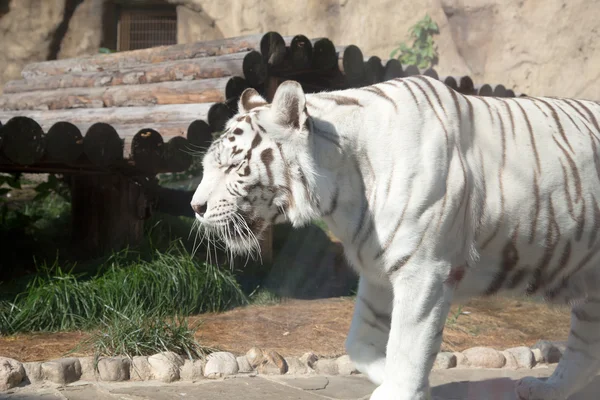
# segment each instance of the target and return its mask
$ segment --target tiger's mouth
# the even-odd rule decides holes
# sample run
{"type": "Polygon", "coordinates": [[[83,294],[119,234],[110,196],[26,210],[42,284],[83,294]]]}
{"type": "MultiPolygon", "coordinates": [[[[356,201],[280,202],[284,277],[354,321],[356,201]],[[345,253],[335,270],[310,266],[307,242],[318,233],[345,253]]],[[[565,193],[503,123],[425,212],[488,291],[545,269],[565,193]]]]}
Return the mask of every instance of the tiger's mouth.
{"type": "Polygon", "coordinates": [[[204,227],[225,244],[227,250],[238,255],[255,255],[260,253],[260,246],[259,241],[267,226],[264,219],[258,217],[254,217],[242,212],[238,212],[228,217],[227,222],[214,226],[206,226],[204,227]]]}

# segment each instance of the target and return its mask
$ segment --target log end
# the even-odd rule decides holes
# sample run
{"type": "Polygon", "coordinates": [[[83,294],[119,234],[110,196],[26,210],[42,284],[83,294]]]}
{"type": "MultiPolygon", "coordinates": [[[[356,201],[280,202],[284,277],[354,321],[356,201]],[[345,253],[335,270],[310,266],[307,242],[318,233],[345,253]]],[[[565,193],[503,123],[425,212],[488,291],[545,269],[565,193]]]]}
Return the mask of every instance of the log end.
{"type": "Polygon", "coordinates": [[[193,152],[205,152],[211,144],[213,140],[212,129],[208,123],[202,120],[196,120],[191,123],[188,128],[187,133],[187,139],[189,143],[190,150],[193,152]]]}
{"type": "Polygon", "coordinates": [[[102,167],[106,167],[123,159],[123,149],[124,145],[123,141],[119,136],[115,129],[109,124],[99,122],[92,125],[88,130],[83,140],[84,152],[92,163],[102,167]]]}
{"type": "Polygon", "coordinates": [[[163,162],[165,148],[163,139],[160,133],[153,129],[142,129],[132,138],[131,149],[131,157],[133,160],[137,169],[147,172],[156,173],[164,169],[163,162]]]}
{"type": "Polygon", "coordinates": [[[0,128],[2,141],[1,153],[11,162],[22,165],[28,165],[35,164],[43,157],[45,149],[45,139],[43,131],[41,127],[37,122],[30,118],[21,116],[17,116],[10,119],[5,125],[0,128]]]}
{"type": "Polygon", "coordinates": [[[56,122],[49,130],[46,136],[46,152],[47,156],[50,161],[68,164],[75,163],[83,153],[84,149],[83,142],[83,137],[79,129],[71,123],[67,122],[56,122]]]}
{"type": "Polygon", "coordinates": [[[187,170],[192,163],[192,155],[189,142],[186,138],[179,136],[178,137],[174,137],[167,142],[164,153],[164,161],[165,169],[170,172],[181,172],[187,170]]]}
{"type": "Polygon", "coordinates": [[[479,88],[478,93],[479,96],[493,96],[493,91],[492,87],[488,84],[484,84],[479,88]]]}

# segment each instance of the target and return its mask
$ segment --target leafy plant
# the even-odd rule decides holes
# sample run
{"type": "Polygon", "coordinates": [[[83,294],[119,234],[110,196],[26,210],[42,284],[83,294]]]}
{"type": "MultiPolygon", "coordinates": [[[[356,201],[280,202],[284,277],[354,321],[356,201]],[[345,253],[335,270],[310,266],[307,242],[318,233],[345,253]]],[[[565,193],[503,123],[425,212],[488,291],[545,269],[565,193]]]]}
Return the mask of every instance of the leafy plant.
{"type": "Polygon", "coordinates": [[[427,15],[410,28],[409,33],[412,40],[412,47],[403,42],[399,44],[399,47],[393,50],[390,55],[391,58],[396,58],[404,65],[414,65],[421,69],[425,69],[437,64],[438,58],[437,46],[434,44],[433,35],[439,33],[439,26],[432,20],[430,16],[426,14],[427,15]]]}
{"type": "Polygon", "coordinates": [[[56,193],[68,201],[70,195],[68,187],[57,176],[53,174],[49,174],[46,182],[42,182],[37,185],[34,189],[37,193],[33,200],[41,200],[45,198],[52,193],[56,193]]]}
{"type": "Polygon", "coordinates": [[[21,189],[21,183],[20,185],[19,175],[0,174],[0,202],[6,201],[6,195],[10,193],[12,189],[21,189]],[[8,187],[3,187],[4,185],[8,185],[8,187]]]}

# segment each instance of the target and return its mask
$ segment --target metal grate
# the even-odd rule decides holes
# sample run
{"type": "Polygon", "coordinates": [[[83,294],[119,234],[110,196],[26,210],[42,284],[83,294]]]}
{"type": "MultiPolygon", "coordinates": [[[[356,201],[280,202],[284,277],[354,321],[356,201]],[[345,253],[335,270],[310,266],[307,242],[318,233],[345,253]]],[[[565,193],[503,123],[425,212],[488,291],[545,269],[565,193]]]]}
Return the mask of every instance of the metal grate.
{"type": "Polygon", "coordinates": [[[160,9],[121,9],[119,18],[118,45],[118,51],[124,51],[133,50],[153,47],[165,45],[172,45],[177,43],[177,16],[176,9],[162,8],[160,9]]]}

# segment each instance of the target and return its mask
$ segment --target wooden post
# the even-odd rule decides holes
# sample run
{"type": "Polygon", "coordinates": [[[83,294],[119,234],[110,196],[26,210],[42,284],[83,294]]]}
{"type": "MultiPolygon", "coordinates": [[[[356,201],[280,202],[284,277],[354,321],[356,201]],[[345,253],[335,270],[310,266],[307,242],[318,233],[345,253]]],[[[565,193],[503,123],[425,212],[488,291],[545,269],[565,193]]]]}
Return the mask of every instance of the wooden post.
{"type": "Polygon", "coordinates": [[[77,250],[88,256],[96,256],[104,254],[109,251],[119,250],[127,246],[134,246],[140,243],[143,237],[143,222],[149,216],[150,204],[142,187],[126,176],[114,174],[108,175],[75,175],[71,176],[72,228],[73,240],[77,250]]]}

